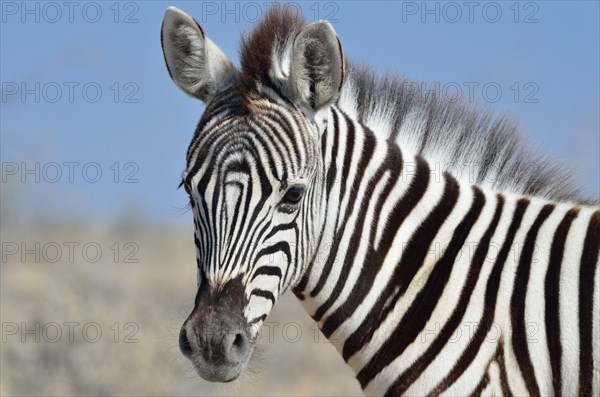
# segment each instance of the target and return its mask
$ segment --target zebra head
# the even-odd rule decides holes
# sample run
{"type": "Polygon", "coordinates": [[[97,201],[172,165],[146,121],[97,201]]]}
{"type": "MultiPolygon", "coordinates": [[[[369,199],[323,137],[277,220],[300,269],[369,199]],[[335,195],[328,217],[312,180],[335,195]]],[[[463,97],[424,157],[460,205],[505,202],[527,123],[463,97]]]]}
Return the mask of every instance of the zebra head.
{"type": "MultiPolygon", "coordinates": [[[[205,103],[206,108],[187,152],[187,164],[182,183],[190,197],[194,220],[198,273],[195,306],[180,331],[180,347],[184,355],[190,358],[200,376],[209,381],[227,382],[237,378],[252,356],[261,325],[280,295],[297,284],[315,256],[315,248],[324,219],[323,210],[325,170],[321,156],[320,144],[326,110],[338,99],[343,79],[343,55],[337,36],[329,23],[320,21],[306,26],[298,17],[293,37],[283,37],[277,34],[284,27],[272,25],[275,18],[266,17],[242,45],[241,70],[237,69],[227,57],[206,35],[196,20],[172,6],[165,13],[161,35],[163,51],[169,74],[180,89],[205,103]]],[[[289,12],[280,9],[269,12],[289,12]]]]}

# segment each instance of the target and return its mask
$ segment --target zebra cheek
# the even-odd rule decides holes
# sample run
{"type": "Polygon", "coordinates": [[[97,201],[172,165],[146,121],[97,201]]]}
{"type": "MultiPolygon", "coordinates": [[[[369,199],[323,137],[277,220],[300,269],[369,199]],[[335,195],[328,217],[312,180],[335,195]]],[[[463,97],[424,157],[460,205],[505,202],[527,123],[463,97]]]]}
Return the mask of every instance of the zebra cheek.
{"type": "Polygon", "coordinates": [[[258,324],[262,323],[266,318],[272,309],[274,304],[272,300],[264,298],[264,297],[255,295],[251,295],[244,311],[244,315],[247,320],[251,325],[258,324]]]}

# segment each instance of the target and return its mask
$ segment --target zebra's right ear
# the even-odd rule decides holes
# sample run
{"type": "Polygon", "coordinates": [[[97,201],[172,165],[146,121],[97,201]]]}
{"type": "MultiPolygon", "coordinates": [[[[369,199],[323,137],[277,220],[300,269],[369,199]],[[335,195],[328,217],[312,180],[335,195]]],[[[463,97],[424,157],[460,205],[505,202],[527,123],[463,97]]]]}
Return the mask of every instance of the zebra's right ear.
{"type": "Polygon", "coordinates": [[[204,32],[196,20],[182,11],[174,7],[170,7],[165,11],[161,32],[161,40],[164,57],[169,73],[174,82],[186,93],[207,103],[216,93],[221,91],[233,82],[237,74],[237,70],[229,59],[210,39],[205,36],[204,32]]]}
{"type": "Polygon", "coordinates": [[[344,58],[342,48],[337,35],[329,22],[325,21],[318,21],[309,25],[300,32],[294,42],[292,53],[290,77],[291,89],[294,98],[315,111],[332,104],[338,99],[342,86],[344,75],[344,58]]]}

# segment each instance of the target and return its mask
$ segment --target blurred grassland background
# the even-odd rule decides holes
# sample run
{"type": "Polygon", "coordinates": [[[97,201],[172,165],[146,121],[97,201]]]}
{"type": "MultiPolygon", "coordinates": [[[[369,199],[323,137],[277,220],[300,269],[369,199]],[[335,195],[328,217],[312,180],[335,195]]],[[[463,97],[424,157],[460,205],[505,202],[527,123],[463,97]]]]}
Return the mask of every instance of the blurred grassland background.
{"type": "Polygon", "coordinates": [[[178,230],[133,228],[129,230],[58,225],[34,230],[3,230],[3,235],[18,241],[41,242],[39,263],[32,253],[22,262],[19,254],[2,265],[2,308],[3,335],[1,361],[2,396],[21,395],[58,395],[62,396],[117,395],[361,395],[358,384],[335,350],[318,331],[294,297],[287,294],[276,306],[261,337],[260,348],[249,372],[231,385],[213,385],[199,379],[179,350],[177,337],[181,325],[192,309],[195,286],[194,248],[189,233],[178,230]],[[61,260],[51,263],[56,257],[53,243],[81,242],[81,246],[100,247],[103,253],[97,256],[95,248],[89,248],[87,257],[74,247],[74,262],[70,263],[65,245],[61,260]],[[120,248],[120,258],[115,260],[114,242],[133,242],[140,251],[120,248]],[[19,331],[13,333],[12,323],[19,331]]]}
{"type": "MultiPolygon", "coordinates": [[[[0,319],[3,327],[0,348],[0,395],[30,395],[358,395],[360,387],[331,344],[327,343],[291,293],[283,296],[267,320],[272,326],[264,331],[258,358],[243,379],[227,385],[212,385],[198,379],[176,344],[179,328],[193,307],[196,278],[191,214],[185,210],[187,195],[175,189],[184,166],[185,150],[204,105],[183,95],[168,78],[158,39],[164,9],[173,4],[196,17],[208,35],[235,61],[240,32],[250,29],[267,5],[262,2],[121,1],[76,2],[72,15],[62,2],[1,1],[0,13],[0,152],[3,170],[0,191],[0,319]]],[[[595,1],[509,2],[428,2],[387,1],[315,2],[293,2],[310,20],[330,18],[349,58],[370,63],[376,71],[396,71],[419,81],[439,81],[442,87],[461,87],[461,99],[517,117],[533,143],[575,171],[585,194],[597,198],[600,190],[599,77],[599,3],[595,1]],[[485,84],[501,87],[502,93],[497,99],[480,90],[485,84]],[[473,98],[467,98],[470,83],[478,84],[473,98]],[[457,4],[462,11],[458,20],[449,4],[457,4]],[[466,3],[477,5],[471,19],[466,3]],[[497,21],[493,10],[501,9],[497,21]]]]}

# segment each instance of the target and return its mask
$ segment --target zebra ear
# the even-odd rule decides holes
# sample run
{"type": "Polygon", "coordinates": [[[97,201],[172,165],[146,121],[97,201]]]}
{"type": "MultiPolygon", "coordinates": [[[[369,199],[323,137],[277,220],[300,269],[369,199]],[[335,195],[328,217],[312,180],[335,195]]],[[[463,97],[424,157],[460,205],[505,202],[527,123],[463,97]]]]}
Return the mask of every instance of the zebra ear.
{"type": "Polygon", "coordinates": [[[164,57],[169,73],[176,85],[189,95],[208,103],[214,94],[222,90],[232,83],[237,73],[235,67],[225,54],[206,36],[196,20],[182,11],[174,7],[170,7],[165,11],[161,32],[161,40],[164,57]]]}
{"type": "Polygon", "coordinates": [[[294,42],[292,56],[290,76],[291,90],[294,98],[315,111],[323,107],[333,104],[339,96],[343,82],[344,72],[344,62],[342,48],[337,35],[328,21],[319,21],[309,25],[299,33],[294,42]]]}

